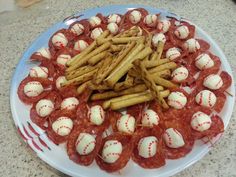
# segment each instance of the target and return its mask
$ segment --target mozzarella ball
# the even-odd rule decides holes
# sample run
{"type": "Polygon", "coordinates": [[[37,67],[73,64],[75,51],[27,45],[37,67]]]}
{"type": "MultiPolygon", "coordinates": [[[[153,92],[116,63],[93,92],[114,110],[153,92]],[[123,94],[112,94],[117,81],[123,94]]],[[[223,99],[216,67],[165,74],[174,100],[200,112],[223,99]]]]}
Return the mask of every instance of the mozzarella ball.
{"type": "Polygon", "coordinates": [[[109,163],[113,163],[117,161],[119,158],[122,152],[122,145],[119,141],[115,140],[110,140],[106,141],[103,147],[102,154],[102,158],[105,162],[109,163]]]}
{"type": "Polygon", "coordinates": [[[211,122],[212,124],[211,118],[206,114],[200,111],[196,112],[192,117],[191,122],[191,126],[194,130],[202,132],[209,129],[211,126],[211,122]]]}
{"type": "Polygon", "coordinates": [[[180,132],[173,128],[168,128],[163,135],[164,140],[167,146],[171,148],[176,148],[183,147],[185,144],[183,137],[180,132]]]}
{"type": "Polygon", "coordinates": [[[95,39],[99,37],[103,32],[102,28],[98,27],[100,28],[96,28],[92,30],[91,34],[91,38],[95,40],[95,39]]]}
{"type": "Polygon", "coordinates": [[[174,35],[175,34],[177,38],[182,39],[183,39],[187,38],[189,34],[189,30],[187,26],[183,25],[181,26],[180,26],[174,31],[174,35]]]}
{"type": "Polygon", "coordinates": [[[182,66],[177,68],[172,72],[171,78],[172,76],[173,81],[180,83],[181,82],[188,78],[189,73],[186,67],[182,66]]]}
{"type": "Polygon", "coordinates": [[[187,98],[186,97],[182,92],[177,92],[178,91],[174,92],[171,92],[169,96],[168,97],[168,104],[172,107],[176,109],[181,109],[185,107],[183,106],[185,106],[187,102],[187,98]]]}
{"type": "Polygon", "coordinates": [[[79,41],[76,41],[74,45],[74,49],[78,51],[82,51],[88,47],[89,45],[86,41],[82,40],[77,40],[79,41]]]}
{"type": "Polygon", "coordinates": [[[54,132],[61,136],[64,136],[69,135],[73,127],[73,122],[69,117],[65,117],[63,116],[61,117],[60,117],[55,121],[52,123],[52,128],[54,132]]]}
{"type": "Polygon", "coordinates": [[[47,59],[51,59],[51,55],[49,49],[47,48],[43,48],[45,47],[41,48],[36,52],[36,56],[37,55],[47,58],[47,59]]]}
{"type": "Polygon", "coordinates": [[[217,99],[214,93],[208,90],[203,90],[201,91],[196,95],[195,100],[199,105],[207,107],[213,107],[215,104],[217,99]]]}
{"type": "Polygon", "coordinates": [[[57,60],[56,60],[58,64],[65,66],[68,61],[71,60],[71,56],[66,54],[60,54],[57,58],[57,60]]]}
{"type": "Polygon", "coordinates": [[[115,23],[110,23],[107,25],[107,29],[112,33],[110,34],[117,34],[118,30],[118,25],[115,23]]]}
{"type": "Polygon", "coordinates": [[[100,25],[101,23],[102,22],[100,18],[96,16],[92,16],[89,20],[90,25],[93,27],[100,25]]]}
{"type": "Polygon", "coordinates": [[[27,83],[24,87],[24,92],[26,96],[30,97],[34,97],[40,95],[44,90],[44,89],[41,83],[37,81],[31,81],[27,83]]]}
{"type": "Polygon", "coordinates": [[[62,84],[65,82],[66,82],[66,80],[65,76],[59,76],[56,80],[56,85],[57,89],[60,89],[62,84]]]}
{"type": "Polygon", "coordinates": [[[202,53],[204,54],[199,55],[195,60],[195,65],[198,69],[202,70],[213,67],[214,66],[214,62],[210,57],[208,54],[202,53]]]}
{"type": "Polygon", "coordinates": [[[68,41],[64,34],[62,33],[59,33],[55,34],[52,38],[52,42],[54,46],[59,47],[63,47],[67,46],[68,42],[68,41]]]}
{"type": "Polygon", "coordinates": [[[81,155],[87,155],[93,151],[95,147],[96,143],[95,137],[88,133],[80,133],[77,139],[76,144],[76,151],[81,155]]]}
{"type": "Polygon", "coordinates": [[[142,17],[141,13],[138,11],[136,10],[134,10],[130,13],[129,18],[129,19],[132,24],[136,24],[139,23],[142,17]]]}
{"type": "Polygon", "coordinates": [[[162,33],[159,33],[155,34],[152,38],[152,42],[154,46],[157,46],[159,41],[165,43],[166,42],[166,38],[164,34],[162,33]]]}
{"type": "Polygon", "coordinates": [[[223,81],[221,77],[217,74],[211,74],[205,78],[203,84],[204,86],[212,90],[216,90],[222,87],[223,83],[223,81]]]}
{"type": "Polygon", "coordinates": [[[78,35],[78,36],[84,32],[84,26],[82,24],[76,23],[71,27],[71,31],[75,34],[78,35]]]}
{"type": "Polygon", "coordinates": [[[161,31],[161,32],[166,33],[169,29],[171,25],[170,21],[165,19],[161,20],[158,22],[157,28],[161,31]]]}
{"type": "Polygon", "coordinates": [[[96,106],[92,106],[89,110],[88,115],[89,119],[93,124],[97,125],[101,125],[104,121],[105,117],[105,113],[103,109],[100,105],[94,105],[96,106]]]}
{"type": "Polygon", "coordinates": [[[117,121],[117,127],[118,131],[126,133],[131,134],[134,132],[135,126],[135,118],[130,115],[126,114],[124,115],[122,115],[117,121]]]}
{"type": "Polygon", "coordinates": [[[146,109],[148,110],[145,110],[143,115],[142,118],[141,123],[142,121],[142,125],[147,126],[149,126],[158,125],[159,121],[159,117],[157,113],[151,109],[146,109]]]}
{"type": "Polygon", "coordinates": [[[143,22],[144,20],[144,22],[147,26],[154,27],[157,23],[157,16],[154,14],[149,14],[144,18],[143,22]]]}
{"type": "Polygon", "coordinates": [[[152,157],[156,154],[158,142],[157,138],[154,136],[147,136],[149,137],[145,137],[141,139],[140,140],[138,144],[138,151],[140,156],[144,158],[148,158],[152,157]]]}
{"type": "Polygon", "coordinates": [[[65,99],[61,102],[61,109],[73,110],[74,109],[78,106],[79,102],[79,100],[77,98],[73,97],[69,97],[65,99]]]}
{"type": "Polygon", "coordinates": [[[30,77],[34,77],[47,78],[48,76],[48,68],[41,66],[36,66],[32,68],[31,68],[29,73],[30,77]]]}
{"type": "Polygon", "coordinates": [[[119,15],[115,14],[112,14],[108,16],[108,23],[115,23],[119,24],[121,20],[121,17],[119,15]]]}
{"type": "Polygon", "coordinates": [[[193,53],[200,49],[200,45],[198,41],[196,39],[192,38],[190,40],[189,38],[186,42],[185,40],[184,47],[187,51],[188,50],[189,53],[193,53]]]}
{"type": "Polygon", "coordinates": [[[166,53],[166,58],[171,59],[169,60],[173,60],[179,57],[180,56],[181,56],[180,50],[181,51],[179,48],[173,47],[174,48],[169,48],[166,53]]]}
{"type": "Polygon", "coordinates": [[[37,114],[41,117],[45,117],[51,114],[51,113],[54,109],[54,104],[51,100],[47,99],[41,99],[41,100],[37,102],[36,106],[36,110],[37,114]]]}

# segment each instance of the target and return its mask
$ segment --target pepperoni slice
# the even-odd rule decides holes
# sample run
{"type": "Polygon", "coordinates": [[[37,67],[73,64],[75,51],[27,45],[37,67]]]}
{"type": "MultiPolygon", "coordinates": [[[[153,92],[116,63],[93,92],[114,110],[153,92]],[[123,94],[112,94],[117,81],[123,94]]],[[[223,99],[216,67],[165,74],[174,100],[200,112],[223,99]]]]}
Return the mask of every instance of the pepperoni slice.
{"type": "Polygon", "coordinates": [[[199,42],[200,46],[200,50],[202,51],[206,51],[210,49],[210,47],[209,42],[208,44],[205,40],[199,39],[196,40],[199,42]]]}
{"type": "Polygon", "coordinates": [[[213,115],[212,117],[211,115],[211,119],[212,123],[210,128],[209,129],[202,132],[196,131],[192,129],[192,134],[195,139],[200,139],[204,137],[208,137],[210,141],[210,139],[214,138],[212,137],[215,137],[219,134],[224,132],[224,124],[221,118],[217,115],[213,115]]]}
{"type": "Polygon", "coordinates": [[[134,147],[132,157],[133,161],[137,163],[141,167],[149,169],[158,168],[165,165],[165,156],[163,148],[164,146],[162,138],[162,134],[163,130],[161,128],[157,127],[151,129],[149,128],[144,128],[135,133],[132,140],[133,142],[134,147]],[[148,158],[143,158],[143,157],[139,155],[138,146],[138,144],[140,140],[141,139],[148,136],[154,136],[158,139],[158,143],[156,148],[157,150],[156,154],[152,157],[148,158]]]}
{"type": "Polygon", "coordinates": [[[83,90],[83,93],[79,95],[79,101],[82,102],[88,102],[89,99],[92,93],[92,89],[91,91],[88,87],[84,92],[83,90]]]}
{"type": "MultiPolygon", "coordinates": [[[[45,130],[46,128],[47,130],[47,127],[46,122],[48,121],[48,117],[50,116],[43,117],[39,116],[36,110],[36,104],[38,103],[35,103],[32,107],[30,111],[30,119],[41,128],[45,130]]],[[[60,108],[60,105],[61,101],[62,101],[60,96],[57,92],[53,91],[51,92],[45,97],[42,99],[47,99],[51,100],[54,104],[54,109],[56,110],[60,108]]]]}
{"type": "Polygon", "coordinates": [[[107,172],[114,172],[119,170],[125,167],[129,160],[131,156],[133,148],[133,144],[131,143],[130,143],[132,138],[131,136],[118,133],[114,133],[114,134],[108,136],[102,140],[102,142],[101,147],[97,156],[96,155],[96,160],[97,164],[101,169],[106,171],[107,172]],[[109,140],[115,140],[119,141],[122,145],[122,152],[119,158],[116,162],[112,163],[107,163],[100,157],[102,157],[102,153],[103,147],[106,141],[108,141],[109,140]]]}
{"type": "Polygon", "coordinates": [[[117,128],[116,124],[118,119],[123,115],[121,113],[117,111],[109,110],[108,112],[107,110],[106,116],[107,114],[107,119],[111,120],[110,121],[110,123],[114,132],[117,132],[118,131],[117,128]]]}
{"type": "Polygon", "coordinates": [[[99,12],[96,16],[100,18],[102,22],[102,23],[106,24],[107,20],[106,22],[106,17],[104,16],[100,13],[99,12]]]}
{"type": "Polygon", "coordinates": [[[216,91],[214,92],[217,98],[217,100],[213,108],[216,112],[220,113],[223,108],[226,101],[226,95],[222,92],[216,91]]]}
{"type": "Polygon", "coordinates": [[[223,92],[228,88],[231,86],[232,82],[232,78],[226,71],[222,71],[220,75],[221,79],[222,77],[223,83],[222,87],[217,91],[222,92],[223,92]]]}
{"type": "Polygon", "coordinates": [[[25,79],[21,81],[20,85],[19,85],[17,93],[18,93],[18,98],[19,96],[20,100],[26,104],[30,104],[34,103],[38,101],[50,93],[50,90],[44,90],[40,95],[33,97],[29,97],[25,95],[24,90],[24,86],[29,82],[33,81],[37,81],[41,83],[44,88],[45,89],[49,88],[52,84],[52,83],[53,82],[48,79],[42,78],[26,77],[25,79]]]}
{"type": "Polygon", "coordinates": [[[55,75],[55,68],[51,60],[42,60],[40,64],[40,66],[45,67],[48,69],[48,77],[51,78],[49,77],[54,77],[55,75]]]}
{"type": "Polygon", "coordinates": [[[72,85],[68,85],[66,86],[65,86],[61,88],[60,87],[59,94],[63,97],[61,98],[73,97],[77,97],[78,95],[77,91],[76,86],[72,85]]]}
{"type": "MultiPolygon", "coordinates": [[[[87,19],[82,19],[84,20],[76,21],[69,26],[69,30],[71,31],[71,29],[75,24],[79,24],[83,25],[84,29],[83,35],[84,33],[87,37],[89,35],[90,31],[90,25],[87,19]]],[[[74,34],[76,38],[76,36],[78,35],[74,34]]]]}
{"type": "Polygon", "coordinates": [[[132,116],[136,119],[136,124],[138,124],[142,121],[141,120],[143,113],[143,111],[146,106],[146,103],[142,104],[139,104],[131,106],[127,108],[127,114],[131,115],[132,116]]]}
{"type": "Polygon", "coordinates": [[[191,135],[191,130],[189,125],[184,121],[179,121],[173,119],[171,120],[165,121],[164,124],[165,129],[171,128],[175,128],[176,130],[180,132],[183,137],[185,144],[183,147],[177,148],[169,148],[166,144],[165,146],[165,150],[166,158],[171,159],[177,159],[186,156],[192,149],[194,144],[194,140],[192,136],[191,135]]]}
{"type": "MultiPolygon", "coordinates": [[[[61,136],[55,132],[54,131],[52,128],[52,124],[60,117],[67,117],[73,119],[71,120],[75,119],[75,115],[70,111],[62,110],[58,110],[54,112],[49,116],[49,123],[47,131],[47,135],[49,139],[53,141],[55,144],[59,144],[64,142],[67,141],[68,137],[68,135],[64,136],[61,136]]],[[[75,127],[75,125],[72,126],[75,127]]]]}
{"type": "Polygon", "coordinates": [[[87,166],[91,164],[96,156],[98,152],[101,147],[102,139],[102,132],[98,132],[94,130],[94,127],[90,126],[91,127],[86,127],[78,126],[80,127],[76,127],[70,135],[69,134],[67,145],[67,153],[70,159],[76,163],[82,165],[87,166]],[[80,134],[81,133],[88,133],[97,137],[95,138],[96,142],[95,147],[93,151],[87,155],[80,155],[76,150],[76,145],[77,139],[80,134]]]}

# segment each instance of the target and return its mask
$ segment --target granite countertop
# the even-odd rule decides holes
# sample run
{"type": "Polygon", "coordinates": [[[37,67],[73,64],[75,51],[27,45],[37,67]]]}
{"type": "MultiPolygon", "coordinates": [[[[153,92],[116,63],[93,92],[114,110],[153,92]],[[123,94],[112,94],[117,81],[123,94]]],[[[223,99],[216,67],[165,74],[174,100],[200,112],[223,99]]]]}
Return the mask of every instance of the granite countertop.
{"type": "MultiPolygon", "coordinates": [[[[1,59],[0,69],[1,73],[0,78],[0,153],[0,163],[2,164],[0,170],[0,176],[10,177],[11,176],[65,176],[49,166],[38,158],[35,153],[31,151],[18,135],[11,115],[9,101],[9,93],[10,83],[15,67],[19,61],[23,52],[27,49],[32,41],[42,32],[55,23],[76,12],[79,12],[92,7],[96,7],[118,3],[116,0],[98,1],[89,0],[83,1],[57,0],[47,0],[39,3],[29,8],[23,10],[19,9],[15,11],[0,14],[0,20],[1,24],[0,29],[0,61],[1,59]]],[[[226,55],[230,63],[234,73],[236,72],[236,36],[236,4],[230,0],[204,0],[194,1],[196,0],[176,1],[172,0],[166,1],[162,1],[130,0],[128,3],[149,5],[153,7],[166,9],[189,19],[204,29],[214,39],[215,39],[226,55]]],[[[180,177],[188,177],[186,176],[202,177],[206,176],[211,177],[219,176],[236,177],[236,116],[234,111],[233,116],[229,125],[223,137],[205,157],[195,164],[175,176],[180,177]]],[[[119,0],[119,4],[125,4],[127,0],[119,0]]],[[[235,74],[234,79],[236,80],[235,74]]]]}

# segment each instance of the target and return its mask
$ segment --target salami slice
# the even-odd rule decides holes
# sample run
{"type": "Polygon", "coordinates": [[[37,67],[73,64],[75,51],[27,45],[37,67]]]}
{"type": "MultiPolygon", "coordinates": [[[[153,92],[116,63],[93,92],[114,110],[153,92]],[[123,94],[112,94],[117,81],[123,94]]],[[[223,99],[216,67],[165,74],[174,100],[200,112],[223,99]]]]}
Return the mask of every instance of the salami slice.
{"type": "Polygon", "coordinates": [[[226,91],[226,89],[227,89],[231,86],[232,82],[232,78],[226,71],[222,71],[220,75],[221,79],[222,77],[223,83],[222,87],[217,91],[222,92],[226,91]]]}
{"type": "Polygon", "coordinates": [[[131,106],[127,108],[127,114],[128,114],[134,117],[136,120],[136,122],[135,120],[136,124],[140,124],[144,109],[145,109],[146,105],[146,103],[142,104],[139,104],[131,106]]]}
{"type": "Polygon", "coordinates": [[[97,156],[96,155],[96,160],[97,164],[101,169],[106,171],[109,172],[114,172],[119,170],[125,167],[129,160],[131,156],[133,148],[133,144],[129,142],[131,142],[131,136],[118,133],[115,133],[111,135],[106,137],[102,141],[101,147],[97,156]],[[102,153],[103,147],[106,141],[108,141],[109,140],[115,140],[119,141],[122,145],[122,152],[118,160],[113,163],[107,163],[100,157],[102,157],[102,153]]]}
{"type": "Polygon", "coordinates": [[[119,131],[117,129],[117,125],[116,127],[117,120],[123,115],[121,113],[117,111],[109,110],[106,114],[108,120],[109,118],[110,122],[110,123],[114,132],[115,132],[119,131]]]}
{"type": "MultiPolygon", "coordinates": [[[[55,144],[59,144],[64,142],[67,141],[68,137],[68,135],[64,136],[61,136],[54,131],[52,127],[52,124],[60,117],[67,117],[72,119],[73,120],[75,119],[75,115],[70,111],[62,110],[58,110],[54,112],[49,116],[49,122],[47,130],[47,135],[50,140],[52,140],[55,144]]],[[[73,127],[75,127],[74,124],[73,127]]]]}
{"type": "Polygon", "coordinates": [[[60,94],[62,98],[73,97],[77,97],[78,95],[76,88],[76,86],[72,85],[68,85],[63,87],[59,90],[59,94],[60,94]]]}
{"type": "Polygon", "coordinates": [[[223,108],[226,101],[226,96],[223,92],[217,91],[214,92],[217,98],[216,104],[214,105],[213,109],[218,113],[220,113],[223,108]]]}
{"type": "Polygon", "coordinates": [[[205,51],[209,50],[210,48],[209,42],[208,44],[205,40],[199,39],[196,40],[199,42],[200,46],[200,50],[204,52],[205,51]]]}
{"type": "MultiPolygon", "coordinates": [[[[90,31],[90,25],[87,19],[82,19],[84,20],[76,21],[69,26],[69,30],[71,31],[71,29],[75,24],[79,24],[83,25],[84,29],[83,33],[81,33],[87,36],[89,35],[90,31]]],[[[75,37],[78,35],[73,33],[74,34],[74,38],[75,37]]]]}
{"type": "Polygon", "coordinates": [[[50,78],[55,76],[56,72],[55,73],[55,68],[52,61],[50,60],[42,60],[40,64],[40,66],[45,67],[48,69],[48,77],[50,78]]]}
{"type": "Polygon", "coordinates": [[[163,148],[164,146],[162,138],[162,134],[163,130],[161,128],[157,127],[151,129],[149,128],[144,128],[135,133],[132,140],[133,142],[134,147],[132,157],[133,161],[137,163],[140,166],[144,168],[152,169],[154,168],[158,168],[165,165],[165,156],[163,148]],[[156,146],[157,151],[155,155],[149,158],[146,158],[142,157],[139,155],[138,144],[140,140],[141,139],[148,136],[154,136],[157,138],[158,142],[157,147],[156,146]]]}
{"type": "Polygon", "coordinates": [[[70,135],[69,135],[67,143],[67,153],[70,159],[76,163],[86,166],[90,165],[94,160],[98,152],[101,147],[102,139],[102,132],[96,131],[95,132],[94,127],[90,126],[91,127],[85,127],[79,126],[77,127],[76,127],[70,135]],[[94,150],[90,153],[87,155],[81,155],[76,151],[76,147],[77,139],[80,134],[81,133],[88,133],[94,136],[95,136],[95,141],[96,141],[94,150]]]}
{"type": "Polygon", "coordinates": [[[44,89],[47,89],[51,87],[52,83],[53,82],[48,79],[44,78],[42,78],[26,77],[25,79],[21,81],[20,85],[18,86],[18,90],[17,92],[20,99],[20,100],[26,104],[31,104],[36,102],[44,97],[50,93],[50,90],[45,90],[40,94],[37,96],[33,97],[29,97],[25,95],[24,90],[24,86],[29,82],[33,81],[37,81],[41,83],[44,89]]]}
{"type": "Polygon", "coordinates": [[[192,149],[194,144],[194,140],[192,136],[191,135],[191,130],[189,125],[184,121],[176,120],[172,119],[172,120],[165,121],[164,125],[165,129],[171,128],[175,128],[178,132],[180,132],[183,137],[185,144],[183,147],[177,148],[171,148],[166,145],[165,146],[165,152],[166,158],[171,159],[177,159],[186,156],[192,149]]]}

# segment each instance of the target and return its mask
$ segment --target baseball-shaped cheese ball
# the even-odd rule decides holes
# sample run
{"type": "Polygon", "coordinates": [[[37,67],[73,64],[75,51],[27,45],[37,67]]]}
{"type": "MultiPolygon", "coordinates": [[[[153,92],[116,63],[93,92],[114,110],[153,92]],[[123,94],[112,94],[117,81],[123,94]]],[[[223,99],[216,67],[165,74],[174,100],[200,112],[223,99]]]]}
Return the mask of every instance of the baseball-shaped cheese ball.
{"type": "Polygon", "coordinates": [[[174,48],[169,48],[166,53],[166,58],[171,59],[169,60],[174,60],[180,56],[181,56],[180,50],[181,51],[179,48],[173,47],[174,48]]]}
{"type": "Polygon", "coordinates": [[[72,122],[71,118],[62,116],[63,117],[60,117],[55,121],[52,123],[52,128],[54,132],[61,136],[64,136],[69,135],[73,127],[73,120],[72,122]]]}
{"type": "Polygon", "coordinates": [[[109,163],[113,163],[117,161],[119,158],[122,152],[122,145],[119,141],[115,140],[110,140],[106,141],[103,147],[102,154],[102,158],[105,162],[109,163]]]}
{"type": "Polygon", "coordinates": [[[212,90],[216,90],[222,87],[223,83],[223,81],[221,77],[219,76],[221,75],[215,74],[211,74],[205,78],[203,84],[204,86],[212,90]]]}
{"type": "Polygon", "coordinates": [[[51,114],[51,113],[54,109],[54,104],[51,100],[47,99],[41,99],[41,100],[37,102],[36,106],[36,110],[37,114],[41,117],[45,117],[51,114]]]}
{"type": "Polygon", "coordinates": [[[65,66],[68,60],[69,61],[71,58],[71,56],[67,54],[60,54],[57,58],[57,60],[56,60],[58,64],[65,66]]]}
{"type": "Polygon", "coordinates": [[[31,81],[27,83],[24,87],[24,92],[26,96],[30,97],[34,97],[40,95],[44,90],[44,89],[41,83],[37,81],[31,81]]]}
{"type": "Polygon", "coordinates": [[[89,109],[88,114],[88,115],[90,122],[96,125],[101,125],[104,121],[105,117],[105,113],[103,109],[100,105],[96,105],[94,106],[93,106],[89,109]]]}
{"type": "Polygon", "coordinates": [[[79,36],[80,35],[84,32],[84,26],[83,25],[79,23],[75,23],[71,28],[71,31],[75,34],[79,36]]]}
{"type": "Polygon", "coordinates": [[[88,133],[80,133],[77,139],[76,144],[76,151],[81,155],[87,155],[93,151],[95,147],[96,143],[95,137],[92,135],[88,133]]]}
{"type": "Polygon", "coordinates": [[[180,39],[184,39],[188,37],[189,33],[189,30],[187,26],[183,25],[181,26],[179,26],[174,32],[175,36],[180,39]]]}
{"type": "Polygon", "coordinates": [[[197,103],[202,106],[209,107],[213,107],[215,104],[217,99],[214,93],[208,90],[203,90],[201,91],[196,95],[195,99],[196,103],[197,103]]]}
{"type": "Polygon", "coordinates": [[[198,41],[196,39],[192,38],[190,40],[189,38],[186,42],[185,40],[184,46],[185,50],[186,50],[190,53],[193,53],[200,49],[200,45],[198,41]]]}
{"type": "Polygon", "coordinates": [[[133,10],[129,15],[129,19],[132,24],[136,24],[139,23],[142,17],[141,13],[139,11],[135,10],[133,10]]]}
{"type": "Polygon", "coordinates": [[[47,78],[48,76],[48,68],[41,66],[36,66],[31,68],[29,73],[30,77],[34,77],[47,78]]]}
{"type": "Polygon", "coordinates": [[[213,67],[214,66],[214,62],[208,54],[202,53],[204,54],[199,55],[195,60],[195,65],[198,69],[202,70],[213,67]]]}
{"type": "Polygon", "coordinates": [[[172,107],[176,109],[181,109],[185,107],[183,106],[185,106],[187,102],[187,98],[186,97],[182,92],[177,92],[178,91],[174,92],[171,92],[169,96],[168,97],[168,104],[172,107]]]}
{"type": "Polygon", "coordinates": [[[67,81],[65,77],[66,76],[59,76],[56,80],[56,85],[57,89],[60,89],[62,84],[67,81]]]}
{"type": "Polygon", "coordinates": [[[144,158],[148,158],[152,157],[156,154],[158,142],[157,138],[154,136],[147,136],[149,137],[145,137],[141,139],[140,140],[138,144],[138,151],[140,156],[144,158]]]}
{"type": "Polygon", "coordinates": [[[159,21],[157,27],[161,32],[166,33],[169,29],[171,25],[170,21],[166,19],[163,19],[159,21]]]}
{"type": "Polygon", "coordinates": [[[75,97],[69,97],[65,99],[61,102],[61,109],[73,110],[74,109],[78,106],[79,102],[79,100],[75,97]]]}
{"type": "Polygon", "coordinates": [[[121,17],[119,15],[115,14],[112,14],[108,16],[108,23],[115,23],[119,24],[121,20],[121,17]]]}
{"type": "Polygon", "coordinates": [[[148,26],[152,27],[156,26],[157,22],[157,16],[154,14],[149,14],[144,18],[143,22],[148,26]]]}
{"type": "Polygon", "coordinates": [[[91,33],[91,38],[95,40],[95,39],[99,37],[103,32],[102,28],[98,27],[98,28],[93,29],[91,33]]]}
{"type": "Polygon", "coordinates": [[[93,27],[100,25],[101,23],[102,22],[100,18],[96,16],[92,16],[89,20],[90,25],[93,27]]]}
{"type": "Polygon", "coordinates": [[[173,80],[174,81],[178,83],[182,82],[183,81],[188,78],[189,73],[186,67],[182,66],[181,66],[177,68],[173,71],[171,76],[173,80]]]}
{"type": "Polygon", "coordinates": [[[117,127],[118,131],[126,133],[131,134],[134,132],[135,126],[135,118],[132,116],[128,114],[124,114],[126,115],[122,115],[117,121],[117,127]]]}
{"type": "Polygon", "coordinates": [[[202,132],[209,129],[211,126],[212,122],[210,116],[209,116],[206,114],[200,111],[197,112],[192,116],[191,123],[192,130],[193,128],[194,130],[202,132]]]}
{"type": "Polygon", "coordinates": [[[151,109],[148,109],[144,111],[141,122],[142,122],[142,125],[147,126],[149,126],[158,125],[159,121],[159,117],[157,113],[151,109]]]}
{"type": "Polygon", "coordinates": [[[160,41],[164,43],[166,42],[166,38],[164,34],[162,33],[156,33],[152,38],[152,42],[154,46],[157,46],[158,42],[160,41]]]}
{"type": "Polygon", "coordinates": [[[171,148],[178,148],[184,146],[185,144],[183,137],[180,132],[173,128],[168,128],[163,135],[164,140],[167,146],[171,148]]]}
{"type": "Polygon", "coordinates": [[[89,45],[86,41],[82,40],[77,40],[79,41],[76,41],[74,45],[74,49],[78,51],[82,51],[88,47],[89,45]]]}
{"type": "Polygon", "coordinates": [[[51,55],[49,50],[50,49],[46,48],[43,47],[39,49],[35,54],[46,58],[49,59],[51,59],[51,55]]]}
{"type": "Polygon", "coordinates": [[[111,34],[117,34],[118,30],[119,29],[117,24],[112,22],[113,23],[109,23],[107,26],[108,31],[109,30],[111,34]]]}
{"type": "Polygon", "coordinates": [[[68,42],[68,41],[64,34],[62,33],[59,33],[55,34],[52,38],[52,44],[57,47],[63,47],[67,46],[68,42]]]}

